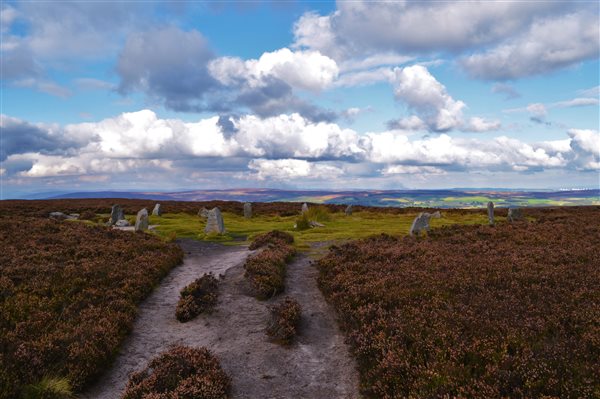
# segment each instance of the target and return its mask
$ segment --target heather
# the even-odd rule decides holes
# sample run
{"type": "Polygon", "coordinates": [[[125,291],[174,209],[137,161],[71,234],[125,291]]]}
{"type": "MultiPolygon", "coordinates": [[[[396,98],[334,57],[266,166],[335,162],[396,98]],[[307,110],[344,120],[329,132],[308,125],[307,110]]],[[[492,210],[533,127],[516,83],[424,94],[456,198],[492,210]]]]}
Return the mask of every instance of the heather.
{"type": "Polygon", "coordinates": [[[146,368],[131,375],[122,399],[203,399],[224,399],[229,397],[230,379],[222,369],[217,358],[212,355],[206,348],[196,348],[181,346],[176,346],[153,359],[146,368]]]}
{"type": "Polygon", "coordinates": [[[169,270],[181,262],[183,254],[178,247],[146,234],[134,234],[76,223],[15,216],[0,218],[0,240],[2,244],[0,255],[0,398],[11,398],[19,396],[27,385],[27,392],[44,389],[48,390],[59,381],[61,386],[78,391],[109,366],[119,345],[131,328],[138,303],[147,296],[169,270]]]}
{"type": "Polygon", "coordinates": [[[270,232],[263,236],[258,236],[255,241],[251,243],[251,247],[261,249],[255,254],[250,256],[244,265],[245,273],[245,277],[249,279],[253,290],[256,297],[260,299],[266,299],[284,291],[285,287],[284,281],[286,272],[286,263],[290,262],[296,252],[293,246],[288,244],[290,235],[273,232],[270,232]]]}
{"type": "Polygon", "coordinates": [[[285,345],[289,345],[297,333],[301,316],[301,306],[296,300],[290,297],[286,297],[279,303],[270,307],[271,314],[268,326],[266,331],[269,336],[277,342],[285,345]]]}
{"type": "Polygon", "coordinates": [[[181,322],[186,322],[191,320],[201,313],[210,312],[217,305],[218,285],[218,280],[211,274],[205,274],[197,279],[181,290],[179,300],[176,309],[176,318],[181,322]]]}
{"type": "Polygon", "coordinates": [[[600,208],[575,209],[545,209],[536,212],[537,221],[511,224],[501,223],[496,226],[451,226],[434,229],[429,237],[420,239],[382,235],[330,248],[329,254],[317,263],[320,270],[319,283],[325,295],[337,310],[358,364],[361,377],[361,388],[366,397],[388,398],[411,397],[466,397],[475,398],[508,397],[518,398],[535,397],[590,398],[600,396],[600,250],[600,208]]]}

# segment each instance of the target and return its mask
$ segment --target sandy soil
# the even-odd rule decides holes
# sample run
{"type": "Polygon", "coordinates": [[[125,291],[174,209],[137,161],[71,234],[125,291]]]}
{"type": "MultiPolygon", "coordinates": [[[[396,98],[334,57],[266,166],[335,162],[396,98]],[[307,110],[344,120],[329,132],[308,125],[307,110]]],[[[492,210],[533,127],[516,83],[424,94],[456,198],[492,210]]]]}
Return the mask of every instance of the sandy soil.
{"type": "Polygon", "coordinates": [[[358,398],[358,374],[336,323],[333,311],[323,298],[316,284],[317,272],[306,256],[300,254],[288,268],[286,295],[292,296],[298,300],[303,309],[300,332],[296,342],[286,348],[269,341],[265,331],[269,315],[268,306],[281,300],[281,296],[268,301],[259,301],[250,295],[249,285],[243,276],[243,262],[250,251],[242,247],[231,247],[183,239],[180,244],[186,253],[184,264],[174,269],[154,292],[142,305],[131,335],[124,344],[113,368],[81,398],[90,399],[114,399],[120,396],[131,372],[140,369],[152,358],[173,344],[207,347],[218,356],[224,369],[232,379],[232,398],[358,398]],[[180,323],[175,319],[174,312],[180,289],[207,271],[224,277],[220,283],[219,304],[212,315],[201,315],[188,323],[180,323]]]}

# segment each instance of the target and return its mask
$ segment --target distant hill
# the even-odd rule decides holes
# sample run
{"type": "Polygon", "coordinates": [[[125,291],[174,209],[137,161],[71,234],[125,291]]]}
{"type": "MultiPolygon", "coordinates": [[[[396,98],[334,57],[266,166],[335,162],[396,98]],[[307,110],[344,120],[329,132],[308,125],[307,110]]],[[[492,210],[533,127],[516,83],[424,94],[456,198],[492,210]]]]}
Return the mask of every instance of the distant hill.
{"type": "Polygon", "coordinates": [[[502,189],[463,189],[441,190],[351,190],[345,191],[303,190],[251,189],[231,189],[229,190],[199,190],[176,192],[136,192],[118,191],[76,192],[49,197],[49,199],[86,198],[117,198],[190,201],[224,200],[246,202],[273,202],[277,201],[367,205],[372,206],[382,206],[407,207],[411,206],[449,208],[458,208],[481,207],[492,201],[498,206],[551,206],[574,205],[600,205],[600,189],[588,190],[544,191],[518,191],[502,189]]]}

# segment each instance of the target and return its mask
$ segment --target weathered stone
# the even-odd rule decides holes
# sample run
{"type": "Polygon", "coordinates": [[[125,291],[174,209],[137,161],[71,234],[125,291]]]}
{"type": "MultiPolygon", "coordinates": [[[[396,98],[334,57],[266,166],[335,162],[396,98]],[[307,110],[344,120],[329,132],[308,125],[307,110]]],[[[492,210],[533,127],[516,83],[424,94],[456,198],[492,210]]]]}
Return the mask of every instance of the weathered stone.
{"type": "Polygon", "coordinates": [[[352,215],[353,209],[352,205],[351,204],[347,206],[345,210],[345,214],[348,216],[352,215]]]}
{"type": "Polygon", "coordinates": [[[162,216],[162,211],[161,204],[157,203],[154,208],[152,212],[152,215],[155,216],[162,216]]]}
{"type": "Polygon", "coordinates": [[[148,212],[146,208],[144,208],[138,212],[136,217],[135,230],[136,232],[140,231],[144,231],[148,229],[148,212]]]}
{"type": "Polygon", "coordinates": [[[49,214],[49,218],[57,220],[58,220],[75,219],[69,215],[67,215],[62,212],[52,212],[49,214]]]}
{"type": "Polygon", "coordinates": [[[199,210],[198,215],[199,216],[203,218],[207,218],[209,213],[209,210],[207,208],[203,207],[203,208],[199,210]]]}
{"type": "Polygon", "coordinates": [[[305,203],[302,204],[301,213],[303,214],[307,212],[308,212],[308,205],[305,203]]]}
{"type": "Polygon", "coordinates": [[[512,222],[517,221],[525,219],[524,218],[522,211],[520,208],[509,208],[508,211],[508,221],[512,223],[512,222]]]}
{"type": "Polygon", "coordinates": [[[114,224],[114,226],[119,227],[126,227],[130,226],[130,222],[129,221],[125,219],[122,219],[118,221],[114,224]]]}
{"type": "Polygon", "coordinates": [[[252,204],[248,202],[244,204],[243,209],[244,217],[247,218],[252,218],[252,204]]]}
{"type": "Polygon", "coordinates": [[[309,225],[314,228],[315,227],[325,227],[325,225],[321,223],[315,221],[311,221],[310,220],[309,225]]]}
{"type": "Polygon", "coordinates": [[[425,212],[421,212],[414,220],[411,226],[409,233],[412,237],[414,235],[419,236],[421,232],[424,230],[429,233],[430,229],[429,222],[432,217],[437,218],[441,217],[440,211],[436,211],[436,212],[432,214],[425,212]]]}
{"type": "Polygon", "coordinates": [[[221,234],[225,233],[223,218],[221,213],[218,207],[216,207],[211,210],[208,213],[207,221],[205,229],[205,234],[221,234]]]}
{"type": "Polygon", "coordinates": [[[495,223],[494,218],[494,204],[491,200],[487,205],[487,209],[489,225],[493,227],[495,223]]]}
{"type": "Polygon", "coordinates": [[[116,222],[125,218],[124,212],[120,205],[116,204],[112,206],[110,219],[109,221],[110,225],[112,225],[116,224],[116,222]]]}

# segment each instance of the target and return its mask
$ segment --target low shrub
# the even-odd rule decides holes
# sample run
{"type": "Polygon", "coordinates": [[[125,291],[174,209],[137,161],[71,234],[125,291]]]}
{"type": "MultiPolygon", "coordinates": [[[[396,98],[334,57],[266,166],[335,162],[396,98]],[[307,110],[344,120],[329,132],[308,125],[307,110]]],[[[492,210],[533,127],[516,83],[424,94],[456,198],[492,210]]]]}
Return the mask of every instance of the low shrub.
{"type": "Polygon", "coordinates": [[[286,296],[283,301],[276,305],[271,307],[271,317],[266,331],[268,335],[278,342],[285,345],[290,344],[296,335],[300,320],[301,314],[301,305],[294,299],[286,296]]]}
{"type": "Polygon", "coordinates": [[[0,399],[22,397],[26,386],[52,386],[46,376],[68,380],[74,392],[79,391],[109,366],[120,344],[130,330],[137,311],[137,304],[146,297],[165,275],[182,260],[183,254],[180,248],[147,234],[139,235],[81,223],[58,222],[53,220],[13,216],[9,218],[0,217],[0,240],[2,247],[0,254],[0,399]]]}
{"type": "Polygon", "coordinates": [[[428,397],[512,398],[594,398],[600,393],[600,290],[600,251],[592,242],[600,237],[600,207],[568,211],[542,221],[519,225],[501,224],[494,226],[451,226],[433,230],[427,240],[403,239],[382,235],[330,248],[327,256],[318,261],[320,288],[337,310],[358,364],[364,396],[370,398],[428,397]]]}
{"type": "Polygon", "coordinates": [[[310,220],[307,215],[308,214],[304,213],[297,220],[296,218],[295,228],[300,231],[307,230],[311,228],[310,220]]]}
{"type": "Polygon", "coordinates": [[[153,359],[145,369],[130,376],[126,389],[121,399],[200,399],[225,399],[229,397],[230,379],[220,366],[218,359],[205,348],[194,348],[182,346],[175,346],[166,352],[153,359]]]}
{"type": "Polygon", "coordinates": [[[181,296],[176,308],[176,318],[181,322],[186,322],[194,318],[201,313],[211,312],[214,307],[217,303],[218,283],[217,279],[211,274],[205,274],[181,290],[180,295],[181,296]]]}
{"type": "Polygon", "coordinates": [[[85,210],[80,214],[79,219],[82,220],[96,221],[97,217],[96,213],[93,212],[89,210],[85,210]]]}
{"type": "Polygon", "coordinates": [[[317,206],[313,206],[309,208],[304,214],[310,222],[311,221],[322,222],[326,222],[331,220],[331,215],[329,210],[326,206],[321,205],[317,206]]]}
{"type": "Polygon", "coordinates": [[[287,233],[275,232],[274,231],[257,237],[250,247],[255,247],[261,243],[262,250],[259,253],[248,258],[244,266],[245,270],[245,275],[250,281],[256,296],[260,299],[266,299],[284,290],[284,280],[286,272],[286,264],[292,259],[296,252],[293,246],[286,243],[291,238],[293,243],[293,237],[287,233]]]}
{"type": "Polygon", "coordinates": [[[254,250],[263,247],[268,244],[285,244],[292,245],[294,241],[294,238],[291,234],[277,230],[273,230],[273,231],[266,233],[261,234],[256,236],[253,240],[249,247],[250,250],[254,250]]]}

